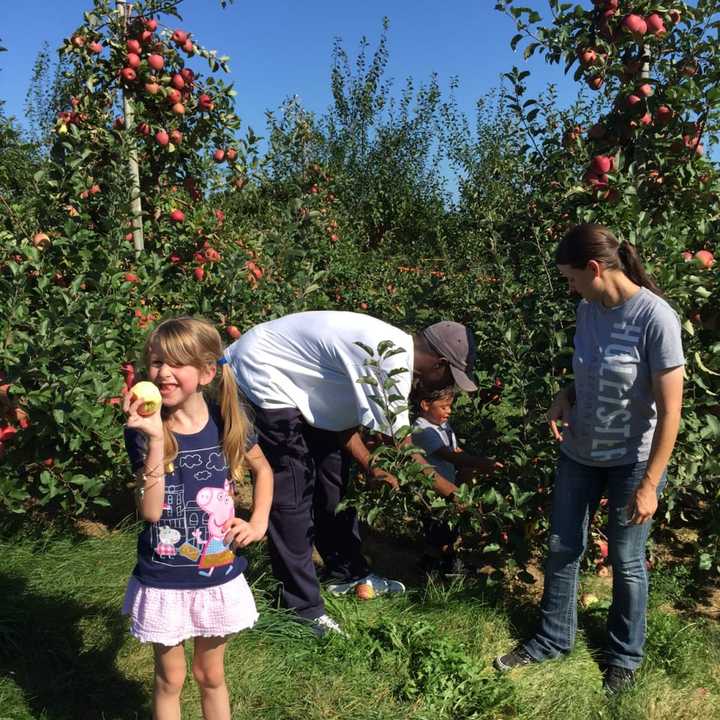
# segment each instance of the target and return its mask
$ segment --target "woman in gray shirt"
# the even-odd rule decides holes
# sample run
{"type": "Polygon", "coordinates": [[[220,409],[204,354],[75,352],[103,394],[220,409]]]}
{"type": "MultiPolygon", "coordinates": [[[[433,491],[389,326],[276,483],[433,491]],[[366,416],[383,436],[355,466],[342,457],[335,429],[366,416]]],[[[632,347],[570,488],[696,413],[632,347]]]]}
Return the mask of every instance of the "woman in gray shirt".
{"type": "Polygon", "coordinates": [[[678,431],[681,413],[684,363],[679,319],[647,274],[632,244],[618,241],[607,227],[586,223],[570,230],[557,247],[556,264],[572,290],[583,298],[578,306],[573,361],[574,383],[558,392],[547,415],[551,430],[560,447],[560,458],[556,474],[540,625],[535,635],[506,655],[496,658],[495,665],[500,671],[560,656],[572,650],[576,633],[579,565],[587,546],[589,525],[603,494],[607,495],[609,556],[613,571],[613,594],[607,622],[607,641],[601,664],[606,692],[615,693],[631,684],[643,657],[648,589],[645,547],[678,431]]]}

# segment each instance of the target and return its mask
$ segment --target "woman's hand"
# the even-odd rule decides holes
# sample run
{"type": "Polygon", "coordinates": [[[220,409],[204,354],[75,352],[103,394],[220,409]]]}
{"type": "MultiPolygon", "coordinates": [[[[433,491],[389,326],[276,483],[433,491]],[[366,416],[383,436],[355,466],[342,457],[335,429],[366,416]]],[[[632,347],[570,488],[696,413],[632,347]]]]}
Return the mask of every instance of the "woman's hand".
{"type": "Polygon", "coordinates": [[[260,540],[265,536],[267,529],[267,524],[262,524],[259,520],[251,519],[249,522],[236,517],[228,521],[223,528],[226,533],[224,537],[225,544],[233,549],[245,547],[252,543],[260,540]]]}
{"type": "Polygon", "coordinates": [[[627,515],[631,524],[642,524],[650,520],[656,512],[658,505],[657,492],[655,487],[651,484],[647,482],[642,482],[636,489],[631,497],[627,507],[627,515]]]}
{"type": "Polygon", "coordinates": [[[548,411],[547,416],[551,431],[555,440],[562,442],[562,435],[558,428],[558,420],[564,428],[568,428],[572,404],[569,395],[568,389],[566,388],[557,393],[548,411]]]}
{"type": "Polygon", "coordinates": [[[123,403],[123,410],[127,415],[126,427],[136,429],[141,432],[150,440],[157,440],[162,441],[164,437],[162,419],[160,410],[148,416],[143,416],[138,413],[138,410],[143,401],[139,399],[133,400],[131,395],[128,391],[125,395],[123,403]]]}

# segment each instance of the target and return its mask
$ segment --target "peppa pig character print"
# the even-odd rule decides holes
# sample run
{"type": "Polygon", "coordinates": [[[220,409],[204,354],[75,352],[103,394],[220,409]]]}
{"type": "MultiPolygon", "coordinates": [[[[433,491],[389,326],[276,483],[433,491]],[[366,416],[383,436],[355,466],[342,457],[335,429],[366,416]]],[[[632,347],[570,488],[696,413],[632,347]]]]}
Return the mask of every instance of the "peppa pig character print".
{"type": "Polygon", "coordinates": [[[200,574],[210,577],[215,568],[227,566],[226,573],[231,571],[235,556],[234,552],[224,543],[224,538],[226,525],[234,516],[234,506],[232,498],[229,493],[229,487],[226,483],[224,488],[204,487],[199,490],[196,497],[196,503],[208,514],[208,538],[203,549],[198,565],[200,574]]]}

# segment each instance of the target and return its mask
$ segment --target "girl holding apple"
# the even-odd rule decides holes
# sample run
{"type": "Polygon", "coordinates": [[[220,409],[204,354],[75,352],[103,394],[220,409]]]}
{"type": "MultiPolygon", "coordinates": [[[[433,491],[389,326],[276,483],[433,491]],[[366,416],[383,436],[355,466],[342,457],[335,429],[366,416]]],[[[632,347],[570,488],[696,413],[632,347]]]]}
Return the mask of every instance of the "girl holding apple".
{"type": "Polygon", "coordinates": [[[684,360],[679,319],[646,272],[633,246],[618,239],[603,225],[585,224],[572,228],[561,241],[554,256],[560,273],[568,280],[570,291],[582,297],[578,306],[573,359],[574,383],[558,392],[547,415],[550,427],[561,451],[556,473],[540,624],[534,636],[494,662],[500,671],[561,656],[571,651],[576,635],[579,565],[587,545],[588,528],[603,493],[607,493],[609,557],[613,572],[612,601],[607,618],[607,642],[601,662],[605,690],[612,694],[632,684],[643,657],[648,589],[645,547],[659,498],[666,481],[666,469],[676,440],[681,416],[684,360]]]}
{"type": "Polygon", "coordinates": [[[194,638],[193,674],[199,685],[204,719],[230,720],[229,694],[224,679],[224,654],[228,636],[255,624],[257,613],[252,594],[243,574],[248,562],[235,551],[261,539],[266,532],[272,496],[273,474],[251,431],[251,427],[241,407],[233,373],[221,360],[223,349],[219,333],[208,323],[188,316],[163,321],[149,336],[144,353],[150,379],[127,392],[123,406],[127,417],[125,440],[131,463],[137,477],[137,506],[145,525],[138,539],[138,559],[126,591],[123,612],[131,617],[131,633],[143,642],[154,643],[154,670],[153,717],[161,720],[180,717],[180,696],[186,673],[184,640],[194,638]],[[255,479],[252,517],[247,522],[235,517],[231,488],[247,466],[255,479]],[[215,382],[219,370],[217,403],[206,399],[204,391],[215,382]]]}

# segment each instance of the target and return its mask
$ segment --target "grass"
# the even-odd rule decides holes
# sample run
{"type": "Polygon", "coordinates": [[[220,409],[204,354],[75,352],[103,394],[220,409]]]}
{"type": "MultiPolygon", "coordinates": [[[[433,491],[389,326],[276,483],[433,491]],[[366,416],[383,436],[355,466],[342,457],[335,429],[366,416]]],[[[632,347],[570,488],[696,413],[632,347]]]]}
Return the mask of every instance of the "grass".
{"type": "MultiPolygon", "coordinates": [[[[669,572],[656,573],[648,621],[647,657],[635,688],[612,702],[604,697],[595,655],[602,636],[608,585],[591,576],[583,578],[584,588],[602,597],[599,605],[581,613],[581,633],[576,647],[569,657],[497,676],[491,668],[492,658],[530,631],[535,619],[534,601],[516,592],[465,582],[416,586],[405,597],[361,603],[353,599],[329,599],[329,610],[350,633],[350,638],[319,642],[273,604],[274,592],[261,549],[251,556],[251,580],[262,615],[257,627],[233,638],[229,646],[226,668],[235,720],[393,719],[424,720],[491,720],[496,718],[586,720],[606,718],[616,720],[720,720],[720,627],[678,608],[678,584],[669,572]]],[[[135,528],[130,528],[96,539],[49,535],[43,539],[15,536],[0,543],[4,559],[0,581],[0,720],[64,720],[148,718],[152,676],[152,649],[132,639],[118,610],[135,555],[135,528]]],[[[183,695],[183,718],[201,718],[197,688],[188,680],[183,695]]]]}

